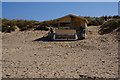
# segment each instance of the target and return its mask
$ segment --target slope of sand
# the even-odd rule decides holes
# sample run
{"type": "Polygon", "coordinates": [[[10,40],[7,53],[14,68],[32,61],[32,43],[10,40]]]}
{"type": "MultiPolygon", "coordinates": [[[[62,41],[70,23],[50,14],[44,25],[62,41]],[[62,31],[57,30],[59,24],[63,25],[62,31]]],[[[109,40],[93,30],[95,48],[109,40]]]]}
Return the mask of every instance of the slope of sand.
{"type": "Polygon", "coordinates": [[[89,77],[108,78],[114,78],[118,77],[118,43],[117,41],[112,34],[100,35],[97,33],[99,28],[99,26],[90,26],[88,29],[88,35],[87,39],[83,40],[73,41],[42,41],[44,40],[33,41],[42,37],[48,33],[45,31],[28,31],[20,32],[9,34],[10,33],[3,34],[3,46],[2,50],[3,56],[3,78],[52,78],[72,78],[89,77]]]}

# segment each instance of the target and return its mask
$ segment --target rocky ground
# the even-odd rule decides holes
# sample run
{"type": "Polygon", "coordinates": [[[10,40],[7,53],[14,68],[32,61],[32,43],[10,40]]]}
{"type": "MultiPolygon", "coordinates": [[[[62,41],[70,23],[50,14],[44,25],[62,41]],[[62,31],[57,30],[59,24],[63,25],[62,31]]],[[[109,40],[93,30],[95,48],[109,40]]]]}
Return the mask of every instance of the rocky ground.
{"type": "Polygon", "coordinates": [[[75,41],[45,41],[41,39],[38,39],[46,35],[48,33],[45,31],[27,31],[11,33],[2,33],[3,46],[2,47],[2,59],[3,57],[2,64],[3,78],[78,78],[89,77],[108,78],[114,78],[118,77],[118,42],[113,34],[109,34],[101,35],[98,34],[99,26],[89,26],[88,29],[87,39],[75,41]]]}

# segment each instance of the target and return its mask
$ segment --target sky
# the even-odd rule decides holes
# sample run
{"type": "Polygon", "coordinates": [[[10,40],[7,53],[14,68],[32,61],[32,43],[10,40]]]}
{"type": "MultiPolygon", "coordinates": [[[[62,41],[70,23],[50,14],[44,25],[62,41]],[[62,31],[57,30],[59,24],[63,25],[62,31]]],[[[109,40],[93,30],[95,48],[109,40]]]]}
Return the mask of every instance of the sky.
{"type": "Polygon", "coordinates": [[[103,16],[108,15],[106,16],[112,15],[110,16],[117,15],[118,15],[118,2],[2,2],[2,18],[13,19],[18,19],[31,20],[42,21],[54,19],[65,16],[69,14],[71,14],[81,16],[87,16],[96,17],[103,16]]]}
{"type": "Polygon", "coordinates": [[[116,2],[120,1],[120,0],[2,0],[2,2],[116,2]]]}

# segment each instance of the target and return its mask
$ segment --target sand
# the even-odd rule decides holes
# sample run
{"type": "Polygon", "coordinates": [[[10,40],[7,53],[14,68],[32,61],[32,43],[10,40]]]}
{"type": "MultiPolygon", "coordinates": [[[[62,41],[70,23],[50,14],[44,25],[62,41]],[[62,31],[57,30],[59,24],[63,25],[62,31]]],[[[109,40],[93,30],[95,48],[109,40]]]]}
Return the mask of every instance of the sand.
{"type": "Polygon", "coordinates": [[[112,34],[98,35],[99,26],[90,26],[88,29],[88,34],[87,38],[83,40],[73,41],[50,41],[38,40],[38,39],[43,37],[44,36],[49,32],[45,31],[25,31],[21,32],[21,31],[10,33],[2,33],[3,46],[2,47],[2,59],[3,57],[2,64],[3,78],[79,78],[88,77],[107,78],[114,78],[118,77],[118,42],[112,34]]]}

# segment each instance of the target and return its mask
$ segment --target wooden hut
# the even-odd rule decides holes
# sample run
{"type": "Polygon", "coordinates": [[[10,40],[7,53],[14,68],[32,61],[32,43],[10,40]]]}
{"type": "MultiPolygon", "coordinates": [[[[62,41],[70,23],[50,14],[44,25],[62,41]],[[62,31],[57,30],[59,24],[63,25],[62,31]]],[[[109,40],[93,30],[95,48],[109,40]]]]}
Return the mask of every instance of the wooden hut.
{"type": "Polygon", "coordinates": [[[71,27],[69,28],[79,30],[80,26],[83,26],[84,28],[88,26],[87,25],[88,21],[86,19],[79,16],[72,15],[68,15],[57,19],[55,19],[58,24],[58,26],[63,27],[71,27]]]}
{"type": "Polygon", "coordinates": [[[72,15],[68,15],[66,16],[52,20],[55,21],[58,25],[59,26],[55,26],[59,29],[55,30],[55,34],[54,38],[57,34],[58,37],[59,33],[61,37],[61,35],[65,36],[63,35],[74,34],[72,35],[77,34],[74,36],[78,35],[76,36],[79,37],[74,39],[82,38],[81,37],[80,29],[81,27],[85,29],[87,28],[87,25],[88,21],[86,19],[79,16],[72,15]]]}

